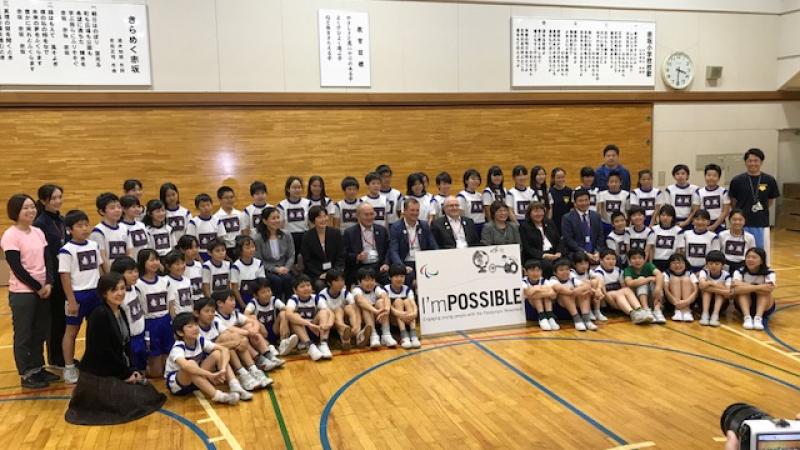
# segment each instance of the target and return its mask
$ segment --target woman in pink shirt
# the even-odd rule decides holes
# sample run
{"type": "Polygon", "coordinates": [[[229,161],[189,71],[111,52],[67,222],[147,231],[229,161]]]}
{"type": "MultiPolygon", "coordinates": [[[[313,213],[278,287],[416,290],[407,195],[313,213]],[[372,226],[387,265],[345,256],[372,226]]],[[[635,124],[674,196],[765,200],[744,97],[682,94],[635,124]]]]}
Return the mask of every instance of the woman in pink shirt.
{"type": "Polygon", "coordinates": [[[32,225],[37,213],[34,200],[26,194],[15,194],[9,199],[7,207],[8,217],[16,223],[7,229],[0,240],[0,244],[11,270],[9,286],[9,297],[14,335],[13,340],[14,356],[22,387],[37,389],[47,387],[49,382],[59,380],[58,376],[44,370],[43,351],[49,328],[50,306],[47,300],[50,296],[54,277],[54,268],[46,256],[47,242],[42,231],[32,225]]]}

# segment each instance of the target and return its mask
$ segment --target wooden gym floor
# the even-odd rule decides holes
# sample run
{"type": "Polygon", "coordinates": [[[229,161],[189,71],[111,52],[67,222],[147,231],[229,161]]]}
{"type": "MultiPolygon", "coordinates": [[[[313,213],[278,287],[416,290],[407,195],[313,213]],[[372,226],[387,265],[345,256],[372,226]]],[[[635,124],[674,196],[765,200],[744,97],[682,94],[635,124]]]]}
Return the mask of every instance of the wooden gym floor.
{"type": "MultiPolygon", "coordinates": [[[[720,329],[671,322],[664,326],[637,327],[617,315],[598,332],[578,332],[566,325],[560,332],[542,332],[536,327],[463,334],[423,340],[423,349],[411,353],[401,350],[357,351],[335,356],[332,362],[315,363],[297,356],[273,374],[275,389],[258,393],[252,401],[235,407],[212,405],[198,397],[170,398],[162,411],[127,425],[103,427],[79,427],[66,424],[62,418],[72,388],[58,383],[43,392],[21,390],[11,351],[12,336],[6,289],[0,291],[0,431],[6,449],[147,449],[394,448],[630,448],[697,449],[720,448],[719,415],[729,403],[744,401],[760,406],[775,415],[789,417],[800,411],[800,329],[794,325],[800,322],[800,233],[778,232],[774,235],[774,267],[778,272],[778,310],[769,322],[768,332],[745,332],[732,314],[720,329]]],[[[155,383],[163,391],[163,380],[155,383]]]]}

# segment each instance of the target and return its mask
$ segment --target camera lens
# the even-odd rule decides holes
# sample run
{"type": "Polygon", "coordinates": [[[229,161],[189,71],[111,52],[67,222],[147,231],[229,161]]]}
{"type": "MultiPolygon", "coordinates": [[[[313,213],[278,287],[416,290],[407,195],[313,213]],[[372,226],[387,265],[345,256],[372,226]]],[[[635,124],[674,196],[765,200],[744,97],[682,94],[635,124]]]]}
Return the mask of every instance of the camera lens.
{"type": "Polygon", "coordinates": [[[721,429],[723,434],[726,434],[729,430],[734,432],[739,436],[742,423],[747,420],[770,419],[771,417],[767,414],[759,409],[751,405],[743,403],[734,403],[727,407],[723,413],[720,420],[721,429]]]}

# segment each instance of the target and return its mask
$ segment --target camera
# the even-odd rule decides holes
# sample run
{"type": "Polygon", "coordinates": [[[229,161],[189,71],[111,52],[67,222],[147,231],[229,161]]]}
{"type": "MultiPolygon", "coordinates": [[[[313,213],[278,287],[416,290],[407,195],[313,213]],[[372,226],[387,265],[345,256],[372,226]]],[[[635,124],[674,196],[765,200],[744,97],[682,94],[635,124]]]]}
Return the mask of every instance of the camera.
{"type": "Polygon", "coordinates": [[[800,450],[800,421],[796,420],[778,419],[772,417],[763,411],[751,405],[743,403],[734,403],[727,407],[721,416],[720,423],[723,434],[732,431],[736,434],[739,440],[739,448],[743,450],[800,450]]]}

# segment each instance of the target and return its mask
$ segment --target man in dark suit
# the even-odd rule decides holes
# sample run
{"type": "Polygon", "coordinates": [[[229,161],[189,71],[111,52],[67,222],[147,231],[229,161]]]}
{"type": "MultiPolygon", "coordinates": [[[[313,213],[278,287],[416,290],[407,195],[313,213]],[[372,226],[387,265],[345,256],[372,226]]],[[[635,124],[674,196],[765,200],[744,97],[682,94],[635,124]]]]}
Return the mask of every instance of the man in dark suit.
{"type": "Polygon", "coordinates": [[[412,288],[415,287],[416,251],[435,250],[439,247],[434,239],[428,224],[418,220],[420,209],[419,201],[412,197],[407,197],[404,202],[404,218],[390,225],[390,243],[389,256],[391,264],[397,264],[406,266],[406,285],[412,288]]]}
{"type": "Polygon", "coordinates": [[[599,216],[596,212],[589,210],[590,202],[590,193],[584,189],[577,189],[574,194],[574,209],[562,217],[562,233],[563,241],[569,253],[580,251],[585,251],[593,264],[599,264],[599,251],[606,247],[602,224],[599,216]]]}
{"type": "Polygon", "coordinates": [[[347,229],[344,233],[345,261],[348,284],[353,284],[356,280],[356,274],[359,268],[368,267],[373,269],[380,285],[388,284],[389,254],[389,238],[387,230],[383,226],[374,224],[375,216],[375,209],[369,203],[363,203],[358,207],[357,214],[358,224],[347,229]]]}
{"type": "Polygon", "coordinates": [[[440,217],[433,221],[431,228],[432,233],[439,247],[443,249],[472,247],[480,245],[480,237],[477,233],[473,220],[469,218],[461,216],[459,201],[453,196],[449,196],[444,201],[443,208],[444,216],[440,217]]]}

